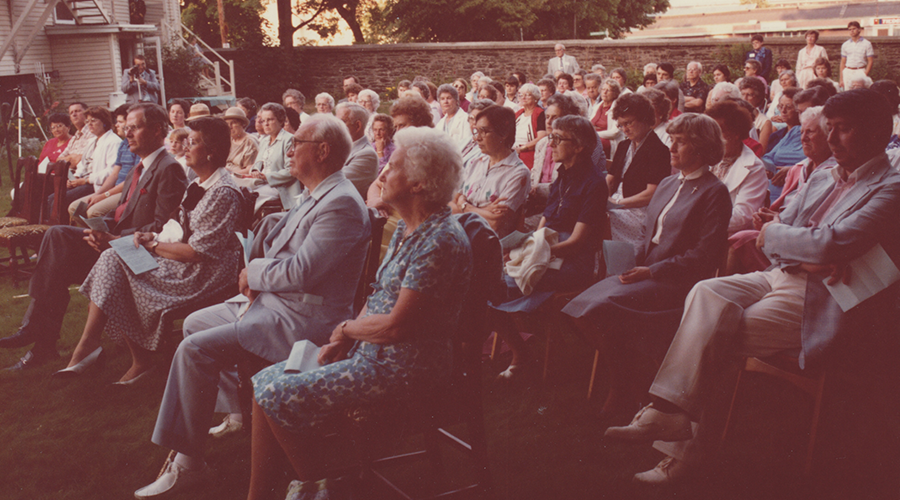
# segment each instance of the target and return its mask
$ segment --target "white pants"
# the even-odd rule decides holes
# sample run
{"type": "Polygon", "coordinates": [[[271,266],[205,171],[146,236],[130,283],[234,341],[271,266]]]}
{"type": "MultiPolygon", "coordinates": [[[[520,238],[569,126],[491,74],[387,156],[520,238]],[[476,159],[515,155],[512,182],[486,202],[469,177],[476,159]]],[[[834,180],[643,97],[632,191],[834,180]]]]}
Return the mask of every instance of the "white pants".
{"type": "Polygon", "coordinates": [[[853,79],[867,76],[865,72],[865,68],[855,69],[845,68],[842,73],[843,86],[843,90],[849,90],[853,79]]]}
{"type": "MultiPolygon", "coordinates": [[[[721,367],[734,356],[768,356],[785,350],[798,349],[801,345],[800,329],[806,288],[806,273],[790,274],[775,270],[708,280],[696,284],[687,297],[682,321],[649,392],[653,395],[673,403],[693,415],[701,415],[703,410],[703,397],[711,384],[721,372],[721,367]]],[[[682,460],[690,442],[673,443],[655,442],[654,448],[682,460]]]]}

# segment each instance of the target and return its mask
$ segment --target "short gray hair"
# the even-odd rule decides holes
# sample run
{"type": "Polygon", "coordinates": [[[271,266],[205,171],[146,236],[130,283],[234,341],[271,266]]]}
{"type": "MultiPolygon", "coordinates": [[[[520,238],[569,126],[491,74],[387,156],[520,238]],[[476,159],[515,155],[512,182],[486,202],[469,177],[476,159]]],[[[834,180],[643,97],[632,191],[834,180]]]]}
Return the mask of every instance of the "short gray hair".
{"type": "Polygon", "coordinates": [[[827,134],[828,131],[827,126],[827,119],[823,112],[824,106],[814,106],[809,108],[808,108],[801,114],[800,118],[801,126],[809,122],[817,122],[816,124],[821,130],[827,134]]]}
{"type": "Polygon", "coordinates": [[[284,123],[286,119],[286,110],[281,104],[275,103],[270,102],[265,104],[260,108],[259,112],[265,111],[269,111],[273,113],[278,123],[284,123]]]}
{"type": "Polygon", "coordinates": [[[403,148],[406,154],[405,163],[409,180],[413,182],[420,182],[424,184],[423,196],[426,202],[434,206],[443,206],[449,203],[461,184],[462,162],[460,152],[447,135],[440,131],[425,127],[407,127],[397,132],[393,138],[397,148],[403,148]]]}
{"type": "Polygon", "coordinates": [[[282,100],[283,102],[288,96],[293,97],[297,100],[301,108],[305,106],[306,100],[305,96],[298,90],[294,89],[288,89],[283,93],[282,100]]]}
{"type": "Polygon", "coordinates": [[[778,76],[779,80],[783,77],[787,76],[788,77],[792,80],[795,86],[798,85],[798,80],[793,70],[788,69],[783,72],[778,76]]]}
{"type": "Polygon", "coordinates": [[[743,99],[739,88],[732,83],[728,82],[719,82],[709,92],[711,98],[718,100],[725,98],[736,100],[743,99]]]}
{"type": "Polygon", "coordinates": [[[370,97],[373,103],[373,107],[377,110],[380,105],[380,98],[377,92],[370,89],[364,89],[358,93],[358,98],[366,96],[370,97]]]}
{"type": "Polygon", "coordinates": [[[598,70],[598,69],[604,71],[605,73],[606,69],[605,66],[599,63],[592,65],[591,70],[592,72],[598,70]]]}
{"type": "Polygon", "coordinates": [[[352,142],[351,137],[347,128],[344,123],[333,115],[320,113],[312,116],[303,122],[301,129],[308,126],[313,128],[311,136],[311,140],[324,142],[328,144],[330,148],[329,156],[326,159],[326,164],[330,166],[333,172],[335,172],[342,169],[350,153],[352,142]]]}
{"type": "Polygon", "coordinates": [[[470,103],[468,113],[471,113],[473,110],[482,111],[487,108],[497,104],[493,101],[488,99],[476,99],[470,103]]]}
{"type": "Polygon", "coordinates": [[[697,61],[692,61],[688,63],[686,67],[686,68],[690,69],[691,65],[696,65],[699,71],[701,72],[703,71],[703,67],[701,63],[697,61]]]}
{"type": "Polygon", "coordinates": [[[724,154],[724,143],[721,130],[717,122],[707,115],[695,113],[684,113],[668,123],[665,131],[670,135],[680,135],[685,136],[686,140],[692,147],[694,154],[700,157],[702,163],[706,166],[715,165],[722,161],[724,154]]]}
{"type": "Polygon", "coordinates": [[[360,122],[365,127],[368,122],[370,114],[364,107],[356,103],[346,101],[338,104],[335,110],[336,114],[338,110],[347,109],[348,111],[351,122],[360,122]]]}
{"type": "Polygon", "coordinates": [[[520,87],[519,92],[525,92],[529,93],[534,97],[535,101],[539,101],[541,97],[541,93],[539,88],[535,85],[531,83],[526,83],[520,87]]]}
{"type": "Polygon", "coordinates": [[[437,94],[438,99],[442,93],[446,93],[451,95],[458,105],[459,103],[460,97],[457,89],[450,84],[443,84],[438,87],[437,94]]]}
{"type": "Polygon", "coordinates": [[[325,92],[322,93],[318,94],[315,98],[315,103],[316,101],[317,103],[320,98],[324,98],[328,101],[329,105],[333,110],[335,106],[335,102],[333,97],[329,94],[325,92]]]}
{"type": "Polygon", "coordinates": [[[470,77],[470,81],[473,79],[480,78],[484,76],[484,73],[480,71],[475,71],[470,77]]]}
{"type": "Polygon", "coordinates": [[[584,76],[584,80],[586,84],[589,81],[595,81],[599,84],[602,85],[603,79],[601,76],[594,73],[589,73],[584,76]]]}
{"type": "Polygon", "coordinates": [[[644,65],[643,69],[643,73],[646,74],[652,71],[654,74],[658,68],[658,65],[655,63],[648,63],[644,65]]]}

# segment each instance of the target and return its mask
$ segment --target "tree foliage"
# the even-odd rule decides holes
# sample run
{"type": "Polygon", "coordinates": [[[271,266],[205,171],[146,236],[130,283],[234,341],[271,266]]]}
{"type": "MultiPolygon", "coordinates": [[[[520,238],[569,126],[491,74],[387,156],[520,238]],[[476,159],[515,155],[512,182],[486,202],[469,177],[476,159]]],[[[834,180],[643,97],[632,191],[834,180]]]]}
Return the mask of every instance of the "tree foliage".
{"type": "Polygon", "coordinates": [[[279,24],[279,42],[282,47],[293,47],[293,36],[295,32],[303,28],[316,32],[323,39],[335,35],[339,29],[339,24],[342,20],[350,29],[354,37],[354,43],[367,43],[360,20],[365,12],[377,5],[375,0],[276,0],[279,24]],[[294,18],[298,18],[298,23],[294,23],[294,18]]]}
{"type": "MultiPolygon", "coordinates": [[[[228,37],[231,47],[236,48],[266,45],[271,45],[271,41],[264,30],[269,24],[262,16],[265,8],[260,0],[224,0],[225,17],[228,29],[228,37]]],[[[182,21],[207,44],[215,48],[221,47],[221,41],[216,0],[183,0],[182,15],[182,21]]]]}
{"type": "Polygon", "coordinates": [[[515,2],[504,0],[391,0],[385,7],[385,18],[391,20],[392,36],[397,41],[451,42],[462,41],[511,40],[540,40],[590,38],[590,32],[607,30],[610,37],[617,38],[634,28],[652,24],[651,14],[664,12],[669,7],[668,0],[560,0],[553,2],[546,0],[522,0],[515,2]]]}

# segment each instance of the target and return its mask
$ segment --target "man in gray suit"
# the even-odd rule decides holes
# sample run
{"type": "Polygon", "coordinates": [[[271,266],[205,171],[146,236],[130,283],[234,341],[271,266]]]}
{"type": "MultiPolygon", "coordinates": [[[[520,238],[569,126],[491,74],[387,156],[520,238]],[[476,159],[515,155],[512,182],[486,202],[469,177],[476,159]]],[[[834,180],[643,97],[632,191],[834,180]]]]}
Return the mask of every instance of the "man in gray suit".
{"type": "Polygon", "coordinates": [[[704,399],[731,356],[768,356],[782,351],[800,350],[800,368],[805,368],[833,357],[839,343],[861,342],[861,324],[870,336],[887,329],[900,283],[892,285],[844,313],[825,286],[850,278],[848,264],[880,245],[895,263],[900,260],[900,174],[892,168],[884,151],[891,135],[892,119],[886,100],[872,90],[842,92],[828,100],[823,110],[829,129],[828,143],[839,166],[813,172],[804,190],[790,203],[782,214],[763,225],[757,243],[774,265],[766,271],[699,282],[689,294],[680,327],[649,391],[655,401],[640,411],[629,426],[608,428],[606,436],[638,441],[659,441],[653,446],[669,456],[655,469],[635,475],[637,481],[659,484],[683,478],[701,454],[694,438],[691,422],[699,422],[704,409],[704,399]]]}
{"type": "Polygon", "coordinates": [[[126,94],[126,103],[131,104],[135,104],[141,102],[158,103],[158,95],[160,91],[160,87],[155,72],[147,67],[145,58],[141,54],[134,57],[134,66],[124,71],[121,82],[121,91],[126,94]]]}
{"type": "Polygon", "coordinates": [[[555,49],[556,57],[552,58],[548,61],[548,69],[547,73],[555,77],[556,73],[560,71],[567,74],[572,74],[576,72],[580,69],[576,58],[565,53],[566,49],[563,44],[556,44],[555,49]]]}
{"type": "Polygon", "coordinates": [[[307,188],[300,196],[297,206],[285,214],[272,214],[264,220],[252,246],[249,264],[238,277],[241,295],[224,303],[193,313],[184,322],[185,338],[176,350],[151,442],[178,452],[174,460],[166,464],[165,472],[153,483],[135,492],[137,499],[173,494],[206,478],[208,469],[203,460],[205,442],[214,410],[229,413],[225,428],[240,416],[240,408],[236,399],[234,366],[238,360],[251,354],[273,363],[287,358],[295,341],[307,339],[318,345],[326,344],[331,333],[340,322],[353,316],[352,305],[371,233],[367,210],[355,188],[341,171],[351,148],[351,140],[344,124],[332,115],[318,114],[305,121],[294,136],[290,155],[291,173],[307,188]]]}
{"type": "Polygon", "coordinates": [[[350,180],[357,189],[364,200],[368,189],[377,176],[378,170],[378,158],[374,149],[369,143],[365,135],[365,131],[369,118],[369,112],[363,107],[353,103],[339,103],[335,110],[336,116],[345,123],[353,142],[350,154],[343,168],[344,175],[350,180]]]}
{"type": "Polygon", "coordinates": [[[34,343],[34,347],[11,369],[18,370],[30,368],[59,357],[55,346],[70,297],[68,288],[70,284],[82,283],[104,249],[109,248],[108,241],[115,238],[132,235],[135,231],[158,232],[181,202],[187,183],[183,168],[164,148],[163,142],[167,134],[168,115],[164,109],[155,104],[143,103],[131,107],[126,120],[126,135],[130,150],[141,158],[141,163],[133,168],[124,181],[125,188],[116,210],[105,217],[110,231],[106,233],[61,225],[51,227],[44,235],[38,255],[38,260],[29,285],[30,303],[18,332],[0,340],[0,348],[20,348],[34,343]]]}

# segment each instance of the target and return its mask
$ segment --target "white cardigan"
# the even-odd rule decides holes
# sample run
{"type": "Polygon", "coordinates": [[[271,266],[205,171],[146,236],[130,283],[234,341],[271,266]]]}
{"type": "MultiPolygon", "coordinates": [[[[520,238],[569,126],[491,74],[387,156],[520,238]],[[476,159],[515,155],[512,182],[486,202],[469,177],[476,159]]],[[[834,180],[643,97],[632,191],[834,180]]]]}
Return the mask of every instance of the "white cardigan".
{"type": "Polygon", "coordinates": [[[731,167],[722,181],[728,189],[733,206],[732,215],[728,228],[728,234],[731,235],[738,231],[752,228],[752,216],[763,204],[768,193],[768,180],[764,166],[762,162],[748,146],[744,145],[741,154],[731,167]]]}

